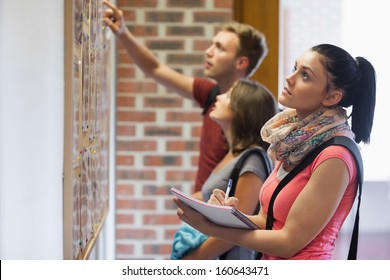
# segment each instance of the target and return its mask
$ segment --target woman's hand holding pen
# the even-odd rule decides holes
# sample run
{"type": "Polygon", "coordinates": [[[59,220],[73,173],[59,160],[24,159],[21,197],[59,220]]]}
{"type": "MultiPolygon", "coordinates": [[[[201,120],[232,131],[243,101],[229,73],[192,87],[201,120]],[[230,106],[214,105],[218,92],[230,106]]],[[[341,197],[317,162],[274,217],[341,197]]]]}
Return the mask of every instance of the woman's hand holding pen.
{"type": "MultiPolygon", "coordinates": [[[[195,210],[178,199],[174,196],[173,201],[178,207],[177,212],[178,217],[184,222],[197,229],[207,235],[211,234],[208,229],[209,229],[210,222],[200,213],[195,210]]],[[[224,191],[218,189],[214,189],[212,194],[208,202],[208,203],[216,205],[233,206],[231,207],[237,208],[239,200],[235,197],[229,197],[225,202],[225,197],[226,195],[224,191]]]]}
{"type": "Polygon", "coordinates": [[[239,200],[235,197],[230,197],[226,200],[225,201],[226,194],[225,192],[219,189],[214,189],[210,198],[208,201],[209,204],[217,205],[230,206],[237,208],[238,206],[239,200]]]}
{"type": "Polygon", "coordinates": [[[103,0],[103,4],[109,7],[109,8],[105,10],[103,19],[107,26],[112,30],[114,34],[119,35],[125,33],[126,28],[125,21],[123,14],[123,12],[110,2],[105,0],[103,0]]]}

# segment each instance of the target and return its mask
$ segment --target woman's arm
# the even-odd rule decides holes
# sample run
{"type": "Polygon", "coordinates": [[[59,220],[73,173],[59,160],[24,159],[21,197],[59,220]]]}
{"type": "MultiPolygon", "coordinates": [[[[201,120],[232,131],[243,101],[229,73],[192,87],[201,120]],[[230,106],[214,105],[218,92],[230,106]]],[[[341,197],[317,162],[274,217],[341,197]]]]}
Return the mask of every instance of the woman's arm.
{"type": "Polygon", "coordinates": [[[133,62],[148,76],[154,79],[159,83],[171,90],[186,98],[193,99],[193,88],[194,78],[189,76],[184,75],[165,64],[161,63],[150,49],[149,49],[144,45],[138,42],[135,37],[126,26],[123,11],[109,1],[105,0],[102,3],[109,8],[105,11],[103,19],[105,23],[113,32],[126,50],[127,53],[133,62]]]}
{"type": "MultiPolygon", "coordinates": [[[[237,182],[235,194],[237,198],[241,201],[241,203],[238,208],[241,212],[246,213],[253,213],[258,203],[259,191],[261,187],[263,182],[254,174],[250,172],[246,172],[240,176],[237,182]]],[[[209,237],[205,242],[194,251],[184,257],[183,259],[215,259],[227,251],[231,249],[235,245],[213,237],[209,237]]],[[[221,195],[225,193],[219,190],[221,195]]]]}
{"type": "Polygon", "coordinates": [[[286,220],[285,226],[279,230],[246,230],[221,227],[209,222],[200,214],[175,199],[176,204],[179,206],[177,213],[182,220],[209,236],[225,240],[227,242],[250,248],[254,250],[276,256],[287,258],[294,256],[316,237],[320,231],[324,228],[331,218],[336,210],[350,180],[347,165],[340,159],[332,158],[326,160],[317,167],[310,179],[292,206],[286,220]]]}

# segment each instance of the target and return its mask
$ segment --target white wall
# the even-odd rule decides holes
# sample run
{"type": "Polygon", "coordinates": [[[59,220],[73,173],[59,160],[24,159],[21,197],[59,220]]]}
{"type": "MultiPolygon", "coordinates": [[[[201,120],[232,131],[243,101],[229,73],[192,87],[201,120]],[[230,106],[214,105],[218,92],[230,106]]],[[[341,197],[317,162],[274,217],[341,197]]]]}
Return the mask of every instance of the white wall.
{"type": "Polygon", "coordinates": [[[44,0],[29,1],[17,0],[0,0],[0,178],[0,259],[63,259],[63,211],[62,194],[64,101],[64,1],[44,0]]]}
{"type": "MultiPolygon", "coordinates": [[[[370,145],[364,146],[362,150],[362,155],[365,162],[365,176],[366,180],[383,182],[390,182],[390,169],[387,161],[390,156],[390,149],[387,148],[388,144],[388,140],[385,132],[388,126],[388,109],[390,102],[390,97],[388,87],[388,80],[390,76],[389,63],[390,65],[390,59],[387,53],[390,43],[390,37],[386,35],[384,31],[390,24],[390,18],[388,14],[390,5],[388,1],[378,0],[343,0],[343,14],[341,27],[342,35],[342,45],[354,56],[362,56],[368,59],[372,63],[376,70],[377,78],[377,98],[376,107],[370,145]]],[[[390,199],[390,190],[387,197],[390,199]]]]}
{"type": "MultiPolygon", "coordinates": [[[[36,0],[32,1],[14,0],[0,0],[0,259],[63,259],[63,191],[64,111],[64,0],[36,0]]],[[[114,259],[115,255],[114,219],[115,197],[114,191],[115,179],[114,169],[115,121],[114,123],[115,111],[111,110],[110,148],[112,152],[110,157],[110,208],[106,221],[91,257],[95,259],[114,259]]],[[[111,107],[115,108],[115,96],[111,94],[111,107]]],[[[112,57],[114,57],[115,41],[112,40],[112,57]]],[[[114,71],[110,81],[115,81],[114,71]]],[[[111,86],[111,91],[114,92],[114,82],[111,86]]]]}

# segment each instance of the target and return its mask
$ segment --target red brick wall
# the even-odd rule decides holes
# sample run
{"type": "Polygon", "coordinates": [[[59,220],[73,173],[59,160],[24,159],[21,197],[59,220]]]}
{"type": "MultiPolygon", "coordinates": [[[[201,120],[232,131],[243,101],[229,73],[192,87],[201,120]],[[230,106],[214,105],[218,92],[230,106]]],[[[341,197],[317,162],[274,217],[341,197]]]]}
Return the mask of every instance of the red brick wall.
{"type": "MultiPolygon", "coordinates": [[[[181,223],[176,215],[176,208],[171,201],[170,187],[175,186],[189,193],[193,187],[197,166],[201,117],[201,110],[190,101],[181,98],[148,78],[133,64],[118,42],[117,53],[116,176],[116,259],[169,259],[173,235],[181,223]]],[[[161,61],[188,75],[202,75],[204,51],[209,45],[217,27],[222,22],[232,19],[233,0],[118,0],[117,4],[124,11],[129,29],[136,35],[140,42],[147,45],[161,61]]]]}

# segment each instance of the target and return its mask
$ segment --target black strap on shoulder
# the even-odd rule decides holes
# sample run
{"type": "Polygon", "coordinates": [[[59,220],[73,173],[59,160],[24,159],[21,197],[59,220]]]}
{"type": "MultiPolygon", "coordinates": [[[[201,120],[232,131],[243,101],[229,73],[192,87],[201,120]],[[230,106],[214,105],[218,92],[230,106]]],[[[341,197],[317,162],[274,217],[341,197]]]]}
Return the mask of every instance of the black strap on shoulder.
{"type": "Polygon", "coordinates": [[[261,148],[256,148],[249,149],[245,151],[236,163],[230,175],[230,179],[232,179],[232,185],[230,193],[231,197],[235,194],[235,190],[239,175],[243,165],[247,159],[251,154],[255,154],[259,155],[259,156],[262,161],[262,162],[266,169],[266,177],[268,177],[272,171],[272,164],[266,152],[261,148]]]}
{"type": "MultiPolygon", "coordinates": [[[[243,165],[247,159],[250,155],[255,154],[259,155],[260,158],[262,162],[266,169],[265,168],[266,173],[266,177],[268,177],[272,171],[273,167],[273,165],[265,150],[259,147],[260,148],[255,148],[249,149],[245,151],[236,163],[230,175],[230,179],[232,179],[232,185],[230,193],[230,197],[234,195],[236,186],[239,176],[241,170],[243,165]]],[[[219,258],[222,260],[226,259],[227,254],[228,252],[223,253],[219,258]]],[[[260,208],[260,203],[258,203],[254,212],[256,214],[259,212],[260,208]]],[[[258,251],[256,258],[257,259],[261,257],[260,253],[258,251]]]]}
{"type": "Polygon", "coordinates": [[[220,89],[219,89],[218,85],[215,85],[210,91],[208,95],[207,100],[203,109],[202,114],[203,115],[205,115],[207,112],[209,108],[214,102],[216,98],[216,96],[220,93],[220,89]]]}
{"type": "Polygon", "coordinates": [[[324,149],[329,146],[333,145],[337,145],[346,147],[353,155],[357,169],[358,183],[358,200],[357,209],[353,231],[350,246],[348,257],[348,260],[356,259],[357,255],[358,236],[359,228],[359,211],[361,199],[362,187],[364,175],[363,172],[363,164],[360,152],[358,147],[354,141],[347,137],[341,136],[337,136],[322,144],[307,155],[298,166],[297,166],[283,178],[275,190],[271,197],[270,203],[268,209],[266,225],[266,230],[272,229],[273,221],[273,206],[277,195],[290,180],[297,174],[306,167],[309,163],[313,161],[318,154],[324,149]]]}

